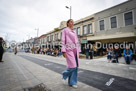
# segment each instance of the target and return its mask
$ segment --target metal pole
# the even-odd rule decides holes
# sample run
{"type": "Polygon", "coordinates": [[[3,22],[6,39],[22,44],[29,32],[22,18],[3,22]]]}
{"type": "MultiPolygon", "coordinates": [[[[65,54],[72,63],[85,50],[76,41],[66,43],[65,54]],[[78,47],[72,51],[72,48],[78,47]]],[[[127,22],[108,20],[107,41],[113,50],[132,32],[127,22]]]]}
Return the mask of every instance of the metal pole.
{"type": "Polygon", "coordinates": [[[39,29],[38,27],[37,32],[37,36],[38,38],[39,29]]]}
{"type": "Polygon", "coordinates": [[[72,7],[70,6],[71,7],[66,6],[66,8],[70,10],[70,20],[72,17],[72,7]]]}
{"type": "Polygon", "coordinates": [[[37,30],[37,36],[38,38],[39,28],[38,28],[34,30],[37,30]]]}
{"type": "Polygon", "coordinates": [[[27,35],[28,37],[28,41],[30,37],[30,35],[31,34],[27,35]]]}
{"type": "Polygon", "coordinates": [[[72,7],[70,5],[70,19],[71,19],[72,7]]]}

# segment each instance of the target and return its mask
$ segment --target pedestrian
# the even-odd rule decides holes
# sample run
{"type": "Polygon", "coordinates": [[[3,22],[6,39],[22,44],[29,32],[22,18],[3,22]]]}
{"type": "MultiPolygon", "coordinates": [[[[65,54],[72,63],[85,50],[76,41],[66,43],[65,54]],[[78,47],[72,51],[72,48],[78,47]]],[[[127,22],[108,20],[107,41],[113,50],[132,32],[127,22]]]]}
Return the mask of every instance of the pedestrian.
{"type": "Polygon", "coordinates": [[[135,55],[134,56],[136,62],[136,46],[135,48],[135,53],[134,51],[135,55]]]}
{"type": "Polygon", "coordinates": [[[87,44],[86,43],[85,48],[86,59],[88,59],[89,55],[89,45],[87,44]]]}
{"type": "Polygon", "coordinates": [[[89,52],[90,55],[90,59],[93,59],[93,54],[94,52],[91,44],[89,52]]]}
{"type": "Polygon", "coordinates": [[[69,19],[67,22],[67,26],[62,32],[62,46],[61,50],[63,54],[63,55],[66,59],[67,63],[67,69],[63,72],[62,73],[63,78],[62,79],[65,84],[66,82],[67,77],[68,79],[68,85],[74,88],[77,88],[77,79],[78,75],[79,59],[79,52],[81,52],[80,45],[79,46],[78,38],[76,34],[73,29],[73,27],[74,23],[72,19],[69,19]]]}
{"type": "Polygon", "coordinates": [[[94,56],[98,56],[97,53],[98,55],[97,51],[97,47],[96,44],[93,44],[92,49],[93,47],[93,50],[94,54],[93,52],[94,56]]]}
{"type": "Polygon", "coordinates": [[[126,46],[126,49],[124,49],[123,54],[124,55],[126,64],[130,64],[133,52],[132,54],[132,51],[129,46],[126,46]]]}
{"type": "Polygon", "coordinates": [[[14,52],[15,56],[17,53],[17,47],[15,47],[14,52]]]}
{"type": "Polygon", "coordinates": [[[110,46],[107,50],[108,52],[107,58],[108,62],[111,62],[111,60],[113,56],[113,47],[110,46]]]}
{"type": "Polygon", "coordinates": [[[2,59],[4,51],[2,44],[3,42],[3,38],[0,37],[0,62],[3,62],[2,59]]]}

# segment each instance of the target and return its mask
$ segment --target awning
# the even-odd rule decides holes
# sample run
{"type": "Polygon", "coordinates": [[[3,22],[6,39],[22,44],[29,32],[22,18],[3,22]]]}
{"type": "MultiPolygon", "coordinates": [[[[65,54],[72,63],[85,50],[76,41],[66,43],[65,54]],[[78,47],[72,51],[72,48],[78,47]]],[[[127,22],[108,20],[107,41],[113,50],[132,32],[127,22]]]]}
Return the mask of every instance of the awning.
{"type": "Polygon", "coordinates": [[[98,36],[93,36],[87,37],[87,40],[89,41],[92,40],[90,41],[103,40],[107,39],[105,40],[110,39],[108,40],[113,39],[123,38],[130,37],[136,37],[136,34],[135,36],[134,32],[130,32],[132,33],[121,33],[112,35],[108,35],[98,36]]]}

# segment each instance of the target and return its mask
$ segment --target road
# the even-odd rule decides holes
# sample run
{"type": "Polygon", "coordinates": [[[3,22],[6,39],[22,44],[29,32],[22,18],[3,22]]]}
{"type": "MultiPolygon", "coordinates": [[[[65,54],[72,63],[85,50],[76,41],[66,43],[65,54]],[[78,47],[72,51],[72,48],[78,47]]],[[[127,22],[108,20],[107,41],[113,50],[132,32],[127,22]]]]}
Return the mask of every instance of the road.
{"type": "MultiPolygon", "coordinates": [[[[80,59],[80,67],[78,73],[78,91],[84,91],[82,90],[89,91],[131,91],[135,91],[136,87],[136,65],[128,65],[120,63],[119,64],[113,63],[109,63],[107,62],[105,57],[102,58],[90,60],[84,59],[80,59]]],[[[65,58],[61,57],[55,57],[44,55],[35,54],[25,53],[20,53],[16,55],[14,55],[11,53],[7,53],[4,55],[8,56],[9,56],[8,61],[13,63],[12,64],[20,65],[17,68],[22,70],[23,67],[23,71],[25,70],[29,70],[28,74],[29,73],[32,73],[32,75],[41,81],[44,80],[43,83],[48,86],[51,90],[58,91],[59,88],[63,89],[59,91],[64,91],[64,89],[68,89],[65,91],[71,91],[68,86],[63,86],[61,83],[61,77],[62,79],[61,73],[65,70],[66,66],[66,63],[65,58]],[[46,73],[43,72],[47,71],[46,72],[46,73]]],[[[28,80],[27,74],[22,72],[25,79],[28,80]]],[[[6,57],[4,56],[5,58],[3,59],[6,59],[6,57]]]]}

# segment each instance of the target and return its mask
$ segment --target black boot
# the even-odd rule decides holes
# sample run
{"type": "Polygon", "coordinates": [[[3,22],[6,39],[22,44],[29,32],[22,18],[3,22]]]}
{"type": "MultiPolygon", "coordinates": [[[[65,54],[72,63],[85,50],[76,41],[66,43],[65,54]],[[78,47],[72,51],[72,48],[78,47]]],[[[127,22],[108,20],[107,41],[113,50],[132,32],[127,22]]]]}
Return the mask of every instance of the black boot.
{"type": "Polygon", "coordinates": [[[5,62],[1,60],[0,62],[5,62]]]}

